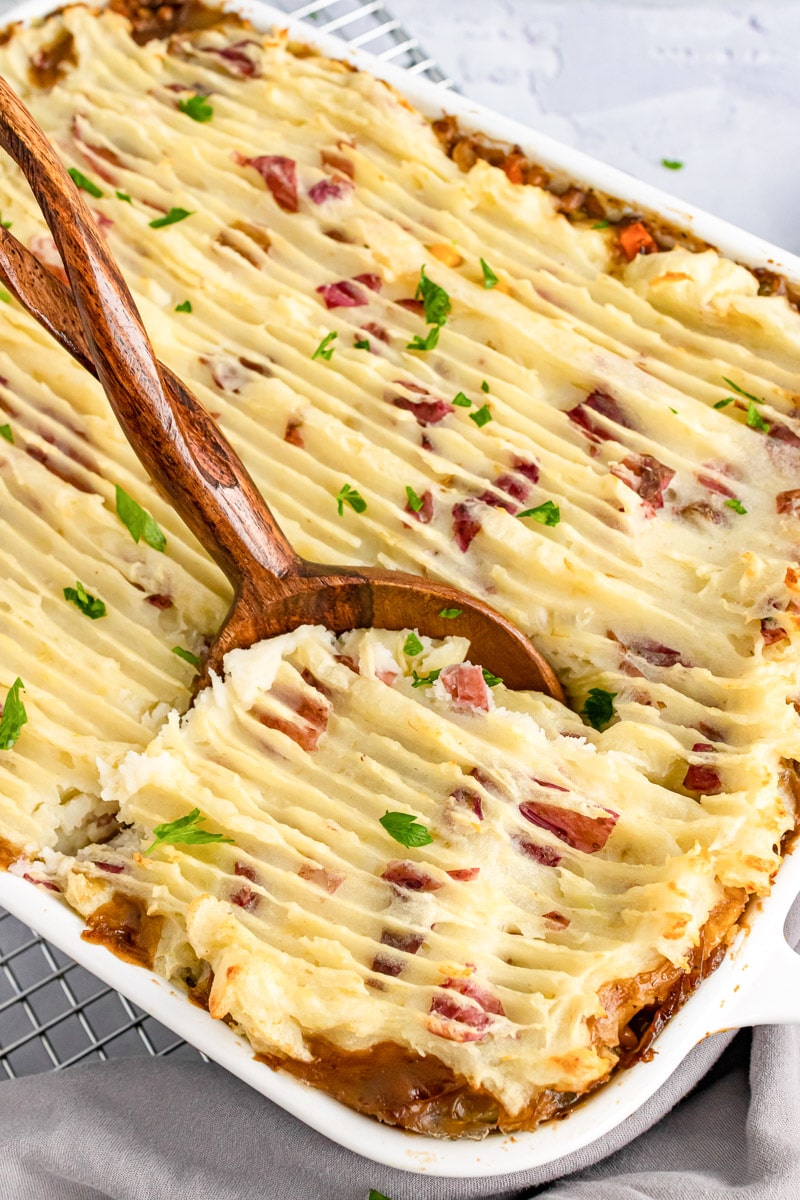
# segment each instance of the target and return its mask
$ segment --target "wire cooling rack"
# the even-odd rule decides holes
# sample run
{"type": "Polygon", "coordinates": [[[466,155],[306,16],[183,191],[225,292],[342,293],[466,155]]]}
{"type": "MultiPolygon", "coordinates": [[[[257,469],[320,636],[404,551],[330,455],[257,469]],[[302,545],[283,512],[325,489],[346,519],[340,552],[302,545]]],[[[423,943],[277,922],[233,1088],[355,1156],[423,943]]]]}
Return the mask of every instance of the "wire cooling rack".
{"type": "MultiPolygon", "coordinates": [[[[0,910],[0,1081],[51,1070],[61,1070],[80,1062],[146,1055],[198,1059],[203,1056],[120,995],[96,979],[9,914],[0,910]]],[[[298,5],[296,0],[273,0],[274,4],[297,17],[308,19],[316,29],[335,33],[349,42],[446,88],[451,81],[380,0],[318,0],[298,5]]]]}

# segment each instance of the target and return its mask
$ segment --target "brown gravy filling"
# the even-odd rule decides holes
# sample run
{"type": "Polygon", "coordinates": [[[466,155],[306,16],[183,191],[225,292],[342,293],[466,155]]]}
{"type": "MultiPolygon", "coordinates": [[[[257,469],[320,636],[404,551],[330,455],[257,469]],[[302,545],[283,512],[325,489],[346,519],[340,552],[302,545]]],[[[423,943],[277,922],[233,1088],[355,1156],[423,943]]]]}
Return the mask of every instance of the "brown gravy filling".
{"type": "MultiPolygon", "coordinates": [[[[319,1037],[305,1039],[314,1059],[307,1063],[266,1054],[256,1055],[260,1060],[334,1096],[349,1107],[391,1125],[438,1137],[481,1136],[495,1130],[510,1132],[533,1129],[548,1119],[565,1114],[588,1094],[543,1089],[534,1094],[524,1110],[512,1116],[492,1094],[476,1087],[432,1055],[422,1056],[393,1043],[381,1043],[365,1051],[345,1052],[319,1037]]],[[[627,980],[610,984],[599,994],[608,1016],[590,1023],[594,1047],[611,1051],[610,1072],[652,1059],[652,1043],[664,1026],[723,959],[735,925],[748,899],[743,889],[735,889],[716,907],[703,928],[698,945],[691,954],[689,968],[684,971],[669,964],[627,980]]],[[[607,1081],[599,1080],[590,1091],[607,1081]]]]}
{"type": "Polygon", "coordinates": [[[4,839],[0,837],[0,869],[5,870],[15,861],[22,856],[23,850],[4,839]]]}
{"type": "Polygon", "coordinates": [[[149,916],[146,911],[146,905],[139,899],[116,892],[109,901],[98,908],[87,917],[87,927],[81,934],[81,938],[91,943],[104,945],[119,957],[134,964],[152,968],[160,939],[164,918],[149,916]]]}

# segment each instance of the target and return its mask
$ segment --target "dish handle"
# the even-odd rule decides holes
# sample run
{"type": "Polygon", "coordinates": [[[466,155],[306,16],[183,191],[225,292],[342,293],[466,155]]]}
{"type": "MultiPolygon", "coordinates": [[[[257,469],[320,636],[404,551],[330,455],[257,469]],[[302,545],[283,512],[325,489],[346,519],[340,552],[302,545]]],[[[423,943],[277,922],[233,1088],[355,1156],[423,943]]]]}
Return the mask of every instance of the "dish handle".
{"type": "MultiPolygon", "coordinates": [[[[721,1014],[726,1028],[741,1028],[761,1025],[800,1024],[800,953],[787,943],[782,924],[772,927],[766,946],[762,940],[759,952],[743,964],[739,984],[721,1014]]],[[[759,929],[758,935],[767,931],[759,929]]]]}

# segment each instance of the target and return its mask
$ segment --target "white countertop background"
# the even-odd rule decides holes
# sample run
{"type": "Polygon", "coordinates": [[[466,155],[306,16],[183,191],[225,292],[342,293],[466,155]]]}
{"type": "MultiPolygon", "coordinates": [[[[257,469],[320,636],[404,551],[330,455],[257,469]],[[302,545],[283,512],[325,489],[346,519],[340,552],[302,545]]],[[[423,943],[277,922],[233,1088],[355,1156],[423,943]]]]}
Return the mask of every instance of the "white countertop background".
{"type": "Polygon", "coordinates": [[[798,253],[800,242],[800,6],[796,0],[764,0],[752,3],[655,2],[643,0],[385,0],[466,95],[647,180],[798,253]],[[673,172],[661,166],[662,158],[682,160],[684,168],[673,172]]]}

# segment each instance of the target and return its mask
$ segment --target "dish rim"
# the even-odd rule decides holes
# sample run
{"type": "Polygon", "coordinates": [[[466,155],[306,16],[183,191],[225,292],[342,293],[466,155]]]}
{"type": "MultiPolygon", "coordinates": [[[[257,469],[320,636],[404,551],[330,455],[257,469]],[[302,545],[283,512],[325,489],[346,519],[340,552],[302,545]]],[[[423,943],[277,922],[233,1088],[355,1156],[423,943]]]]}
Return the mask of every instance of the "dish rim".
{"type": "MultiPolygon", "coordinates": [[[[350,1109],[333,1098],[257,1061],[247,1040],[191,1003],[187,994],[145,968],[122,961],[105,948],[82,941],[83,920],[60,900],[13,874],[0,871],[0,904],[67,955],[260,1093],[339,1145],[375,1162],[409,1172],[455,1178],[499,1177],[543,1167],[576,1154],[632,1117],[677,1068],[694,1045],[716,1031],[763,1023],[800,1023],[800,957],[789,948],[782,933],[787,913],[800,889],[800,856],[789,853],[781,864],[770,896],[750,903],[746,925],[716,972],[706,979],[659,1036],[653,1059],[619,1072],[561,1120],[553,1120],[528,1133],[492,1134],[482,1141],[441,1140],[383,1125],[350,1109]],[[767,996],[757,995],[757,985],[767,970],[773,983],[767,996]]],[[[759,237],[533,129],[369,54],[260,0],[228,0],[220,7],[250,19],[258,30],[287,29],[293,37],[385,80],[426,116],[455,115],[462,129],[520,146],[534,161],[693,233],[739,263],[766,267],[800,284],[800,258],[759,237]]],[[[53,12],[55,0],[24,0],[4,13],[1,24],[28,23],[53,12]]]]}

